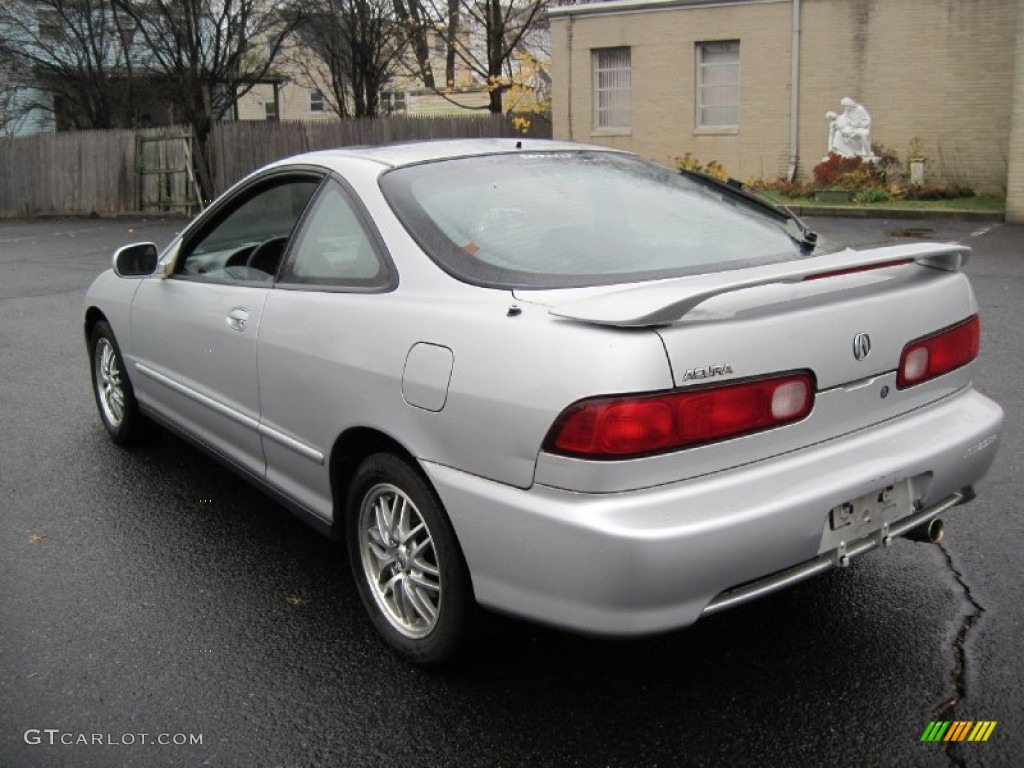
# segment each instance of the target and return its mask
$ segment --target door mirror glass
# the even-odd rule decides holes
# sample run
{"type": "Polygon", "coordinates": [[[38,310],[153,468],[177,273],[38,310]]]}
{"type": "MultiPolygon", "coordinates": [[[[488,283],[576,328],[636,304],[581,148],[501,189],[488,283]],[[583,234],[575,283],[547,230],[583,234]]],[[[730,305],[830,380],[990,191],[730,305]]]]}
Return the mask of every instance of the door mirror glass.
{"type": "Polygon", "coordinates": [[[158,251],[156,245],[152,243],[137,243],[122,247],[115,252],[113,258],[113,268],[116,274],[121,277],[138,277],[152,275],[156,269],[158,258],[158,251]]]}

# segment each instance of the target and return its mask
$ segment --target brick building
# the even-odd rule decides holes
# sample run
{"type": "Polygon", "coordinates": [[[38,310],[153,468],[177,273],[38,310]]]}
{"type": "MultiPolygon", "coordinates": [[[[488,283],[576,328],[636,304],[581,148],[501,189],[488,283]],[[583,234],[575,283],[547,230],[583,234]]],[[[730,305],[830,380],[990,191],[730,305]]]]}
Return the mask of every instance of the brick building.
{"type": "Polygon", "coordinates": [[[717,160],[736,178],[807,177],[826,153],[828,137],[827,110],[839,111],[840,98],[850,95],[873,115],[872,140],[907,158],[911,139],[920,139],[928,182],[967,184],[982,192],[1008,192],[1008,217],[1024,221],[1024,0],[628,0],[551,8],[554,137],[628,149],[666,164],[689,151],[702,162],[717,160]]]}

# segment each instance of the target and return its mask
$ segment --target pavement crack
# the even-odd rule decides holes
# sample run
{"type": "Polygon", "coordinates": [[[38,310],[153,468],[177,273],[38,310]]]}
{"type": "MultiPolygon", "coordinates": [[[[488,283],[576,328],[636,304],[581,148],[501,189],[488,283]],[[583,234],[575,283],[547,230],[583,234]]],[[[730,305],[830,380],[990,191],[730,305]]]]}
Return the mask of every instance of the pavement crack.
{"type": "MultiPolygon", "coordinates": [[[[956,566],[948,549],[940,543],[939,548],[942,552],[949,570],[963,591],[964,599],[969,607],[962,620],[953,642],[953,652],[954,662],[951,674],[951,695],[934,709],[931,716],[932,720],[954,720],[953,714],[957,706],[967,695],[967,672],[966,641],[970,632],[986,611],[985,607],[975,597],[964,575],[956,566]]],[[[952,752],[957,742],[950,741],[945,743],[945,751],[951,765],[964,768],[966,763],[952,752]]]]}

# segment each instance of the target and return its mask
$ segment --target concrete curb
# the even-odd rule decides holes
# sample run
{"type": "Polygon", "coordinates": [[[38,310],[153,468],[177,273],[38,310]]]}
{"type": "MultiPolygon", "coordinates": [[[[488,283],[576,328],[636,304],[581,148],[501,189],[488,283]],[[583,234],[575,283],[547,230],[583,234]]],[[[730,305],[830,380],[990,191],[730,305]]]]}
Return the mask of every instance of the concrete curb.
{"type": "Polygon", "coordinates": [[[132,211],[126,211],[116,214],[115,219],[140,220],[173,220],[185,222],[195,217],[187,217],[181,214],[172,212],[154,212],[132,211]]]}
{"type": "Polygon", "coordinates": [[[12,220],[29,221],[33,219],[88,219],[109,221],[114,220],[151,220],[155,221],[172,220],[187,221],[188,217],[171,212],[159,212],[125,211],[112,215],[104,215],[94,212],[85,212],[77,211],[73,212],[41,211],[28,216],[5,220],[12,220]]]}

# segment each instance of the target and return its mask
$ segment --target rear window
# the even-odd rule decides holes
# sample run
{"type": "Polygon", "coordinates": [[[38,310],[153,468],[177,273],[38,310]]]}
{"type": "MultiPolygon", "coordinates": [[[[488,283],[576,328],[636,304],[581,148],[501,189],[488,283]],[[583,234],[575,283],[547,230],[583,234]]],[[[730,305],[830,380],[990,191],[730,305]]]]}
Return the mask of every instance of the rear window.
{"type": "Polygon", "coordinates": [[[622,283],[728,269],[800,257],[799,247],[787,232],[785,222],[744,199],[632,156],[595,151],[585,152],[504,154],[438,161],[392,170],[381,179],[382,190],[400,220],[429,256],[446,271],[467,282],[500,288],[550,288],[622,283]]]}

